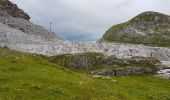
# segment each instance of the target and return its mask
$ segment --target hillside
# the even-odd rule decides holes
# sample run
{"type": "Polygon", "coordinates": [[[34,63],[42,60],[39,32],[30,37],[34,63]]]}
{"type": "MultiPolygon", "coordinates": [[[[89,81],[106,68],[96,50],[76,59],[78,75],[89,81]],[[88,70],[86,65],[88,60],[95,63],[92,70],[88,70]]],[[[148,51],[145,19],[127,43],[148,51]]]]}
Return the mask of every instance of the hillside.
{"type": "Polygon", "coordinates": [[[163,79],[150,75],[139,76],[117,77],[110,77],[87,75],[78,73],[59,66],[53,63],[49,62],[40,56],[38,55],[23,53],[9,50],[5,48],[0,48],[0,81],[1,85],[0,86],[0,99],[3,100],[43,100],[73,100],[77,99],[82,100],[93,99],[102,100],[106,100],[110,99],[115,100],[169,100],[170,98],[170,80],[163,79]]]}
{"type": "Polygon", "coordinates": [[[148,45],[153,46],[160,46],[169,47],[170,45],[170,16],[160,13],[156,12],[152,12],[148,11],[149,12],[145,12],[138,15],[129,21],[124,23],[112,26],[109,30],[106,31],[106,32],[100,40],[100,42],[110,42],[123,43],[140,44],[148,45]]]}

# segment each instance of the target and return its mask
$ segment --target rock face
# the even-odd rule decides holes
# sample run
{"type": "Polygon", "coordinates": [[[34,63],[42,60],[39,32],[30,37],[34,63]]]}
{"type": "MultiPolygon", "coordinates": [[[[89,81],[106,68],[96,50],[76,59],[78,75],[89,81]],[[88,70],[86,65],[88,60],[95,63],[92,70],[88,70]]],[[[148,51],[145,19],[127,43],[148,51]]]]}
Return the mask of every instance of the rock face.
{"type": "Polygon", "coordinates": [[[147,73],[151,73],[154,71],[152,69],[148,68],[141,68],[131,67],[128,67],[124,68],[113,68],[105,69],[101,71],[96,71],[90,74],[100,75],[111,76],[122,76],[137,75],[142,75],[147,73]]]}
{"type": "Polygon", "coordinates": [[[168,79],[170,79],[170,67],[169,69],[165,69],[158,71],[158,76],[168,79]]]}
{"type": "Polygon", "coordinates": [[[75,54],[74,55],[68,54],[51,57],[49,59],[50,62],[55,63],[58,65],[60,65],[73,70],[86,73],[93,74],[109,76],[119,76],[136,75],[140,75],[146,73],[157,73],[155,72],[161,68],[157,67],[158,66],[162,66],[158,60],[153,58],[138,57],[134,57],[123,59],[119,59],[114,56],[106,56],[100,53],[96,53],[89,52],[85,53],[75,54]]]}
{"type": "Polygon", "coordinates": [[[27,14],[22,10],[18,8],[16,4],[14,4],[11,2],[7,0],[0,0],[0,11],[2,15],[2,12],[10,15],[14,17],[18,17],[23,18],[27,20],[31,19],[30,18],[28,14],[27,14]]]}
{"type": "Polygon", "coordinates": [[[145,12],[140,14],[134,18],[129,21],[128,22],[113,26],[107,31],[106,32],[100,40],[100,42],[116,42],[123,43],[140,44],[158,46],[170,46],[170,16],[156,12],[152,12],[148,11],[150,12],[145,12]]]}
{"type": "Polygon", "coordinates": [[[157,72],[159,74],[157,76],[163,77],[167,79],[170,79],[170,61],[162,61],[162,64],[166,66],[166,68],[162,68],[161,70],[157,72]]]}

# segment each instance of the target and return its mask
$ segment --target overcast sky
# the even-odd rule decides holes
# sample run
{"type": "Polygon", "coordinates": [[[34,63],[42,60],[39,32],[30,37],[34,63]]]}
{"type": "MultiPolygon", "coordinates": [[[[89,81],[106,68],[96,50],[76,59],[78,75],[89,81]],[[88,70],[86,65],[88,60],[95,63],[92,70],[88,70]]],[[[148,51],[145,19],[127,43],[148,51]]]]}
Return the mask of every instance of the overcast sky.
{"type": "Polygon", "coordinates": [[[31,16],[31,21],[37,24],[39,24],[43,26],[49,30],[49,23],[51,22],[53,23],[52,27],[52,31],[53,31],[60,36],[65,37],[63,38],[71,40],[76,41],[80,41],[93,42],[102,37],[102,36],[108,28],[109,28],[113,25],[127,21],[138,14],[145,11],[154,11],[163,13],[168,14],[170,15],[170,0],[10,0],[15,3],[26,12],[31,16]]]}

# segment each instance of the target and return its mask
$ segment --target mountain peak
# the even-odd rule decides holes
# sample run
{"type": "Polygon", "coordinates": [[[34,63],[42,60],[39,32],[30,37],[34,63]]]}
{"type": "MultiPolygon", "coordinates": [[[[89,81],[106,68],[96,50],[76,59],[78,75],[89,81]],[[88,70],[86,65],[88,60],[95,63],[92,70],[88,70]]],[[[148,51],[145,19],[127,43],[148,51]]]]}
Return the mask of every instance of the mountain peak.
{"type": "Polygon", "coordinates": [[[112,26],[103,36],[100,42],[116,42],[123,43],[140,44],[158,46],[170,46],[170,16],[157,12],[147,11],[140,14],[133,18],[129,21],[124,23],[112,26]]]}
{"type": "Polygon", "coordinates": [[[153,22],[160,21],[158,22],[165,21],[170,22],[170,16],[168,16],[168,15],[157,12],[149,11],[145,11],[147,12],[144,12],[138,15],[129,21],[134,22],[135,21],[136,22],[140,21],[153,22]]]}
{"type": "Polygon", "coordinates": [[[27,20],[31,19],[30,18],[30,16],[22,10],[18,8],[19,7],[15,4],[14,4],[8,0],[0,0],[0,13],[1,15],[6,14],[7,14],[13,17],[18,17],[23,18],[27,20]]]}
{"type": "Polygon", "coordinates": [[[152,16],[159,15],[166,15],[158,12],[150,11],[146,11],[138,15],[154,15],[152,16]]]}

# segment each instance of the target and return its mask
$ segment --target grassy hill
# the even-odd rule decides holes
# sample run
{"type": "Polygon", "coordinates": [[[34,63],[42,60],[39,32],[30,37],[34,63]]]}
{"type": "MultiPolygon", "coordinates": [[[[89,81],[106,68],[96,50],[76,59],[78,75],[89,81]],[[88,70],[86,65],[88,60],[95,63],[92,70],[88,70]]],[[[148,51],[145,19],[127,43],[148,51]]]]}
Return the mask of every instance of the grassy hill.
{"type": "Polygon", "coordinates": [[[145,12],[138,15],[127,22],[113,26],[108,30],[106,32],[100,40],[100,42],[110,42],[123,43],[138,44],[142,44],[152,46],[170,47],[170,16],[156,12],[152,12],[148,11],[150,12],[145,12]]]}
{"type": "Polygon", "coordinates": [[[72,71],[65,68],[49,62],[38,55],[23,53],[9,50],[4,48],[0,48],[0,100],[57,100],[114,100],[170,100],[170,80],[167,80],[152,76],[152,75],[139,76],[119,77],[101,77],[83,74],[72,71]]]}

